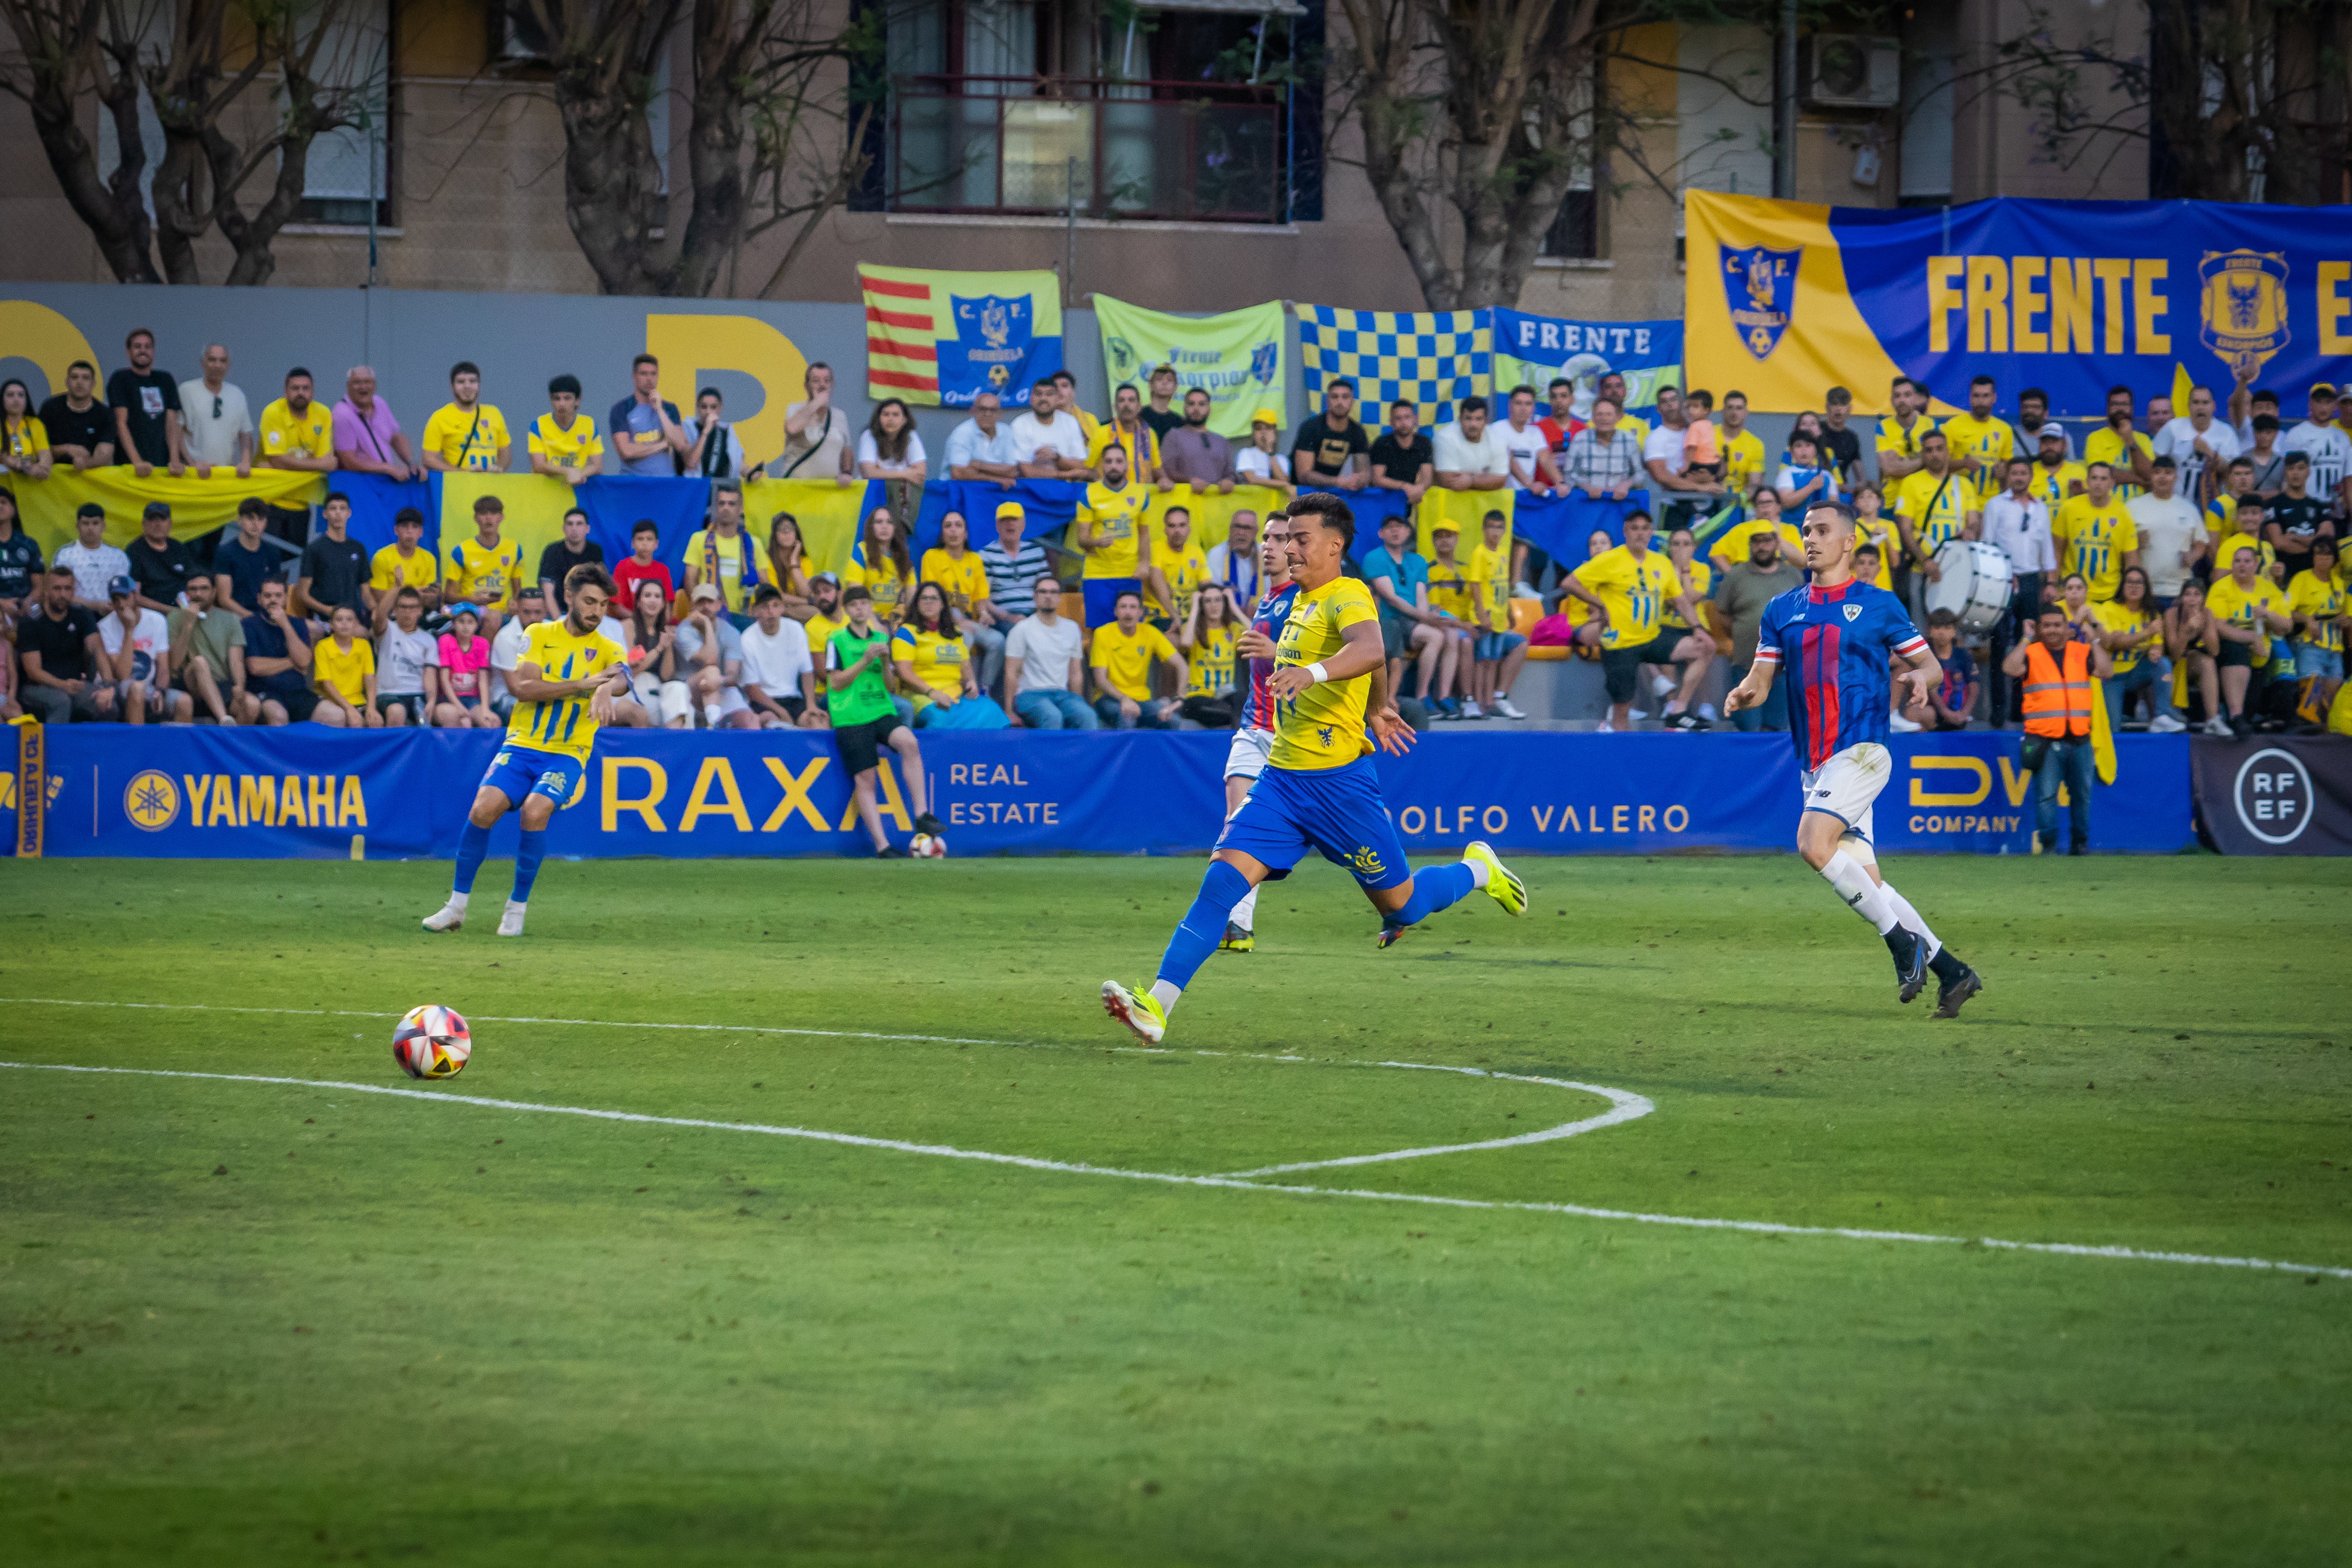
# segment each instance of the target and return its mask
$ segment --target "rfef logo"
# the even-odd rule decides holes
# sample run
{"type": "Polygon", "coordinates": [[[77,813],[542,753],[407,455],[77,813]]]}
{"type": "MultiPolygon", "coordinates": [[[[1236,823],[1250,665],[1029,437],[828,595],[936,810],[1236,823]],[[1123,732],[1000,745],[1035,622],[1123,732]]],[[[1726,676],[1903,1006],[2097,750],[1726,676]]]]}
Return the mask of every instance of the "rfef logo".
{"type": "Polygon", "coordinates": [[[2316,798],[2313,781],[2300,759],[2285,750],[2267,747],[2251,755],[2238,771],[2231,795],[2240,821],[2251,834],[2266,843],[2279,845],[2290,843],[2302,834],[2311,819],[2316,798]]]}

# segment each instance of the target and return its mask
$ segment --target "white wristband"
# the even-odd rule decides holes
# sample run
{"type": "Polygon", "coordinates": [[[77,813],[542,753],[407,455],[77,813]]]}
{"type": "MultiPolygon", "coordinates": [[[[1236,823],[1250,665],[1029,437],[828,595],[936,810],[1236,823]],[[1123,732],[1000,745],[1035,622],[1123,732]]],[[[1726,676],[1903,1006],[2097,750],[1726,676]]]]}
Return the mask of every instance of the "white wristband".
{"type": "Polygon", "coordinates": [[[1328,671],[1324,664],[1319,661],[1306,668],[1310,678],[1310,683],[1319,683],[1328,679],[1328,671]]]}

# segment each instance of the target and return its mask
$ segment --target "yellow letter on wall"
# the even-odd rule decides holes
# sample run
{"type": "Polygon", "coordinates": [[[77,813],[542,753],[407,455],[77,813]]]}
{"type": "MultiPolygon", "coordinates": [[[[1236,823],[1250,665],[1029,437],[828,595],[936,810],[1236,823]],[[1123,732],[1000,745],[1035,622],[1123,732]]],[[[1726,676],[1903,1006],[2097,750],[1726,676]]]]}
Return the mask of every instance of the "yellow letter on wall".
{"type": "Polygon", "coordinates": [[[2340,325],[2352,312],[2352,298],[2347,298],[2347,284],[2352,284],[2352,261],[2322,261],[2316,267],[2316,296],[2320,353],[2325,355],[2352,355],[2352,333],[2340,325]]]}
{"type": "Polygon", "coordinates": [[[646,352],[661,362],[660,396],[676,404],[690,424],[696,393],[709,371],[731,371],[750,375],[760,383],[765,398],[756,408],[730,405],[725,414],[743,444],[749,463],[764,462],[782,450],[786,405],[804,398],[805,358],[791,339],[764,321],[746,315],[648,314],[646,320],[646,352]]]}
{"type": "Polygon", "coordinates": [[[2049,335],[2035,325],[2037,318],[2049,309],[2049,301],[2036,286],[2044,275],[2048,258],[2036,256],[2013,257],[2011,263],[2014,351],[2020,354],[2049,353],[2049,335]]]}
{"type": "Polygon", "coordinates": [[[2009,339],[2007,300],[2009,281],[2007,264],[1999,257],[1969,256],[1967,266],[1968,346],[1969,353],[2007,353],[2009,339]]]}
{"type": "Polygon", "coordinates": [[[2137,354],[2171,353],[2171,336],[2157,329],[2168,309],[2168,299],[2155,288],[2168,277],[2168,262],[2163,258],[2140,258],[2135,262],[2135,350],[2137,354]]]}
{"type": "Polygon", "coordinates": [[[1928,258],[1927,273],[1928,299],[1927,302],[1931,353],[1948,353],[1950,347],[1949,313],[1964,305],[1959,281],[1966,259],[1956,256],[1937,256],[1928,258]]]}

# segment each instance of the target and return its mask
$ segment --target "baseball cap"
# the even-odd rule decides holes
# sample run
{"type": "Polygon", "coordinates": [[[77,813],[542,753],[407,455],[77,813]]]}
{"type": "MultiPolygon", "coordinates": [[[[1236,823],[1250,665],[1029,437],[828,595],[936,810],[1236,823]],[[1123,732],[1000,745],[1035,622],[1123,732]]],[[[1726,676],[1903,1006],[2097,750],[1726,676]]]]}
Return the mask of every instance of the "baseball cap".
{"type": "Polygon", "coordinates": [[[998,519],[1012,518],[1017,520],[1025,520],[1025,509],[1017,501],[1006,500],[999,504],[993,515],[998,519]]]}
{"type": "Polygon", "coordinates": [[[816,573],[810,580],[812,586],[818,583],[830,583],[837,586],[841,584],[838,575],[829,571],[816,573]]]}
{"type": "Polygon", "coordinates": [[[169,504],[160,500],[148,502],[142,512],[142,519],[170,518],[172,514],[169,504]]]}
{"type": "Polygon", "coordinates": [[[1458,525],[1452,521],[1441,520],[1432,524],[1430,531],[1433,536],[1441,532],[1459,532],[1458,525]]]}
{"type": "Polygon", "coordinates": [[[478,606],[469,601],[461,601],[446,607],[446,614],[453,619],[460,614],[474,614],[479,620],[481,613],[478,606]]]}
{"type": "Polygon", "coordinates": [[[2036,433],[2036,439],[2056,438],[2063,441],[2066,439],[2066,432],[2061,425],[2053,421],[2043,425],[2036,433]]]}
{"type": "Polygon", "coordinates": [[[691,602],[699,603],[707,599],[716,601],[721,598],[720,590],[715,584],[704,583],[695,587],[690,596],[691,602]]]}
{"type": "Polygon", "coordinates": [[[2321,381],[2314,384],[2310,389],[2311,395],[2325,395],[2330,396],[2337,396],[2337,388],[2333,383],[2321,381]]]}
{"type": "Polygon", "coordinates": [[[1281,420],[1274,410],[1261,407],[1254,412],[1252,416],[1253,424],[1262,423],[1280,428],[1281,420]]]}
{"type": "Polygon", "coordinates": [[[109,586],[110,596],[136,595],[137,585],[133,578],[127,574],[116,574],[110,580],[109,586]]]}

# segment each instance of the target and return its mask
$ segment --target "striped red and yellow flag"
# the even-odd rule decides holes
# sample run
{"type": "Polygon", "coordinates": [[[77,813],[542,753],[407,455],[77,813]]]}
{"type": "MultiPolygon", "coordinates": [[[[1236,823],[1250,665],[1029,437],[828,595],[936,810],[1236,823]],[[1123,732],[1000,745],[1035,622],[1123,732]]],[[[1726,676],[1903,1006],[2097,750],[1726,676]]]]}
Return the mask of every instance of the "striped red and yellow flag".
{"type": "Polygon", "coordinates": [[[937,342],[942,333],[937,312],[945,302],[944,284],[949,275],[915,270],[860,266],[859,269],[865,306],[867,338],[867,382],[874,396],[894,393],[916,402],[937,404],[939,391],[937,342]]]}

